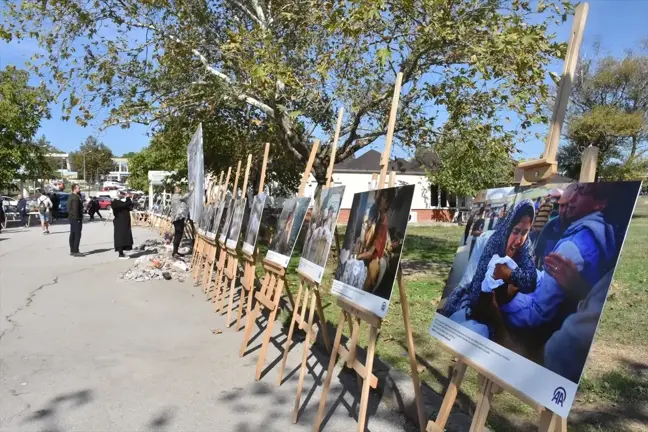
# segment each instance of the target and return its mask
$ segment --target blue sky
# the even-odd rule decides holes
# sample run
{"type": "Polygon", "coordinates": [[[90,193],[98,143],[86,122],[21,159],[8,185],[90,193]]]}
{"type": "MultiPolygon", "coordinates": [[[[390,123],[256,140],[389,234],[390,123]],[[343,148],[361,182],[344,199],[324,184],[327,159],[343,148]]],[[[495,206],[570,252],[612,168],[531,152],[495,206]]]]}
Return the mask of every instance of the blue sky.
{"type": "MultiPolygon", "coordinates": [[[[590,7],[581,54],[592,53],[592,43],[597,40],[601,41],[603,52],[618,56],[628,49],[636,49],[642,39],[648,38],[648,0],[591,0],[590,7]]],[[[95,135],[118,155],[131,151],[137,151],[149,143],[148,126],[135,125],[128,129],[113,127],[103,131],[98,130],[98,122],[84,128],[71,121],[66,122],[61,120],[61,112],[58,105],[51,104],[52,119],[44,121],[39,131],[39,135],[43,134],[56,146],[65,151],[74,151],[88,135],[95,135]]],[[[19,42],[13,41],[10,45],[0,41],[0,69],[11,63],[19,67],[24,67],[24,63],[39,47],[32,41],[19,42]]],[[[543,140],[535,140],[519,144],[520,157],[531,158],[539,156],[545,146],[543,140]]],[[[569,34],[572,22],[570,20],[556,31],[560,40],[566,40],[569,34]]],[[[556,63],[551,69],[557,73],[561,73],[563,63],[556,63]]],[[[382,150],[383,140],[370,147],[382,150]]],[[[404,156],[403,150],[395,149],[394,156],[404,156]]],[[[541,134],[546,133],[546,128],[539,127],[535,129],[541,134]]],[[[97,117],[101,120],[106,116],[98,113],[97,117]]]]}

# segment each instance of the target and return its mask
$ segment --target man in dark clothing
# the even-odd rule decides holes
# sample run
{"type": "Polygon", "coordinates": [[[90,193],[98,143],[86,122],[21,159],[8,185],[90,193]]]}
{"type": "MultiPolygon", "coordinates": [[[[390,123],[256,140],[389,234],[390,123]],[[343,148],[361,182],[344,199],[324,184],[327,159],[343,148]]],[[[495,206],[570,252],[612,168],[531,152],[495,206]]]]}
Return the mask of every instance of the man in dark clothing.
{"type": "Polygon", "coordinates": [[[59,193],[54,192],[50,194],[50,199],[52,203],[51,215],[52,221],[52,222],[57,219],[58,219],[58,215],[60,200],[58,194],[59,193]]]}
{"type": "Polygon", "coordinates": [[[80,189],[78,184],[72,184],[72,192],[68,199],[68,218],[70,226],[69,244],[70,246],[70,254],[77,257],[82,256],[79,251],[79,246],[81,237],[83,214],[83,208],[80,197],[80,189]]]}
{"type": "Polygon", "coordinates": [[[133,240],[131,226],[131,217],[130,212],[133,208],[133,204],[129,194],[121,192],[120,194],[120,198],[115,198],[111,203],[111,208],[114,215],[113,223],[114,227],[114,247],[119,259],[129,259],[130,257],[125,255],[124,251],[132,250],[133,240]]]}
{"type": "Polygon", "coordinates": [[[21,226],[26,227],[27,227],[28,218],[27,211],[27,203],[25,199],[22,195],[19,195],[18,204],[17,202],[17,207],[21,221],[21,226]]]}

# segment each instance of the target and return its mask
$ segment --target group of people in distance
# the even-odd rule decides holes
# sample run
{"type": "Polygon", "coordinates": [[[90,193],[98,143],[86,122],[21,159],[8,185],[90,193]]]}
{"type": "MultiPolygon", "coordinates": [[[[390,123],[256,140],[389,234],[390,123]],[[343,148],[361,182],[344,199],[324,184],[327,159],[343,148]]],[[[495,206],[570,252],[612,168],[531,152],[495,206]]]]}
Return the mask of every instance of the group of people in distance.
{"type": "Polygon", "coordinates": [[[499,215],[493,230],[487,230],[488,218],[480,217],[482,226],[472,227],[466,230],[466,237],[475,236],[466,273],[457,287],[442,301],[439,313],[483,336],[530,359],[575,382],[579,380],[599,318],[627,224],[621,227],[612,220],[609,203],[615,198],[615,183],[571,183],[563,191],[559,190],[537,201],[523,200],[499,215]]]}

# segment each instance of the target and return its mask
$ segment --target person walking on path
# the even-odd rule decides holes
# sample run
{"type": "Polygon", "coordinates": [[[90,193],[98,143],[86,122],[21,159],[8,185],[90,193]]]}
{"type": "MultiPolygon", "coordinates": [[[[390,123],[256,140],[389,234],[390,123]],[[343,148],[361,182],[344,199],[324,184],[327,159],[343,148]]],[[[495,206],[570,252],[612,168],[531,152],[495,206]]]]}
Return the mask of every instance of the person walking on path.
{"type": "Polygon", "coordinates": [[[28,226],[28,221],[27,202],[25,198],[21,195],[18,196],[17,208],[20,218],[21,222],[21,226],[26,227],[28,226]]]}
{"type": "Polygon", "coordinates": [[[81,238],[83,214],[83,208],[80,196],[80,189],[78,184],[72,184],[72,192],[69,197],[67,205],[68,207],[68,217],[70,228],[69,242],[70,250],[70,255],[77,257],[82,256],[79,250],[79,246],[81,238]]]}
{"type": "Polygon", "coordinates": [[[174,228],[173,249],[172,256],[176,258],[183,256],[178,251],[181,240],[184,232],[185,224],[185,220],[187,219],[189,212],[187,204],[187,201],[193,190],[193,185],[191,184],[187,193],[181,194],[182,190],[180,186],[175,186],[175,192],[171,198],[171,218],[174,228]]]}
{"type": "Polygon", "coordinates": [[[51,211],[53,207],[53,203],[52,202],[44,190],[40,190],[41,196],[38,198],[37,203],[39,213],[39,217],[41,222],[41,226],[43,234],[49,234],[49,227],[51,220],[51,211]]]}
{"type": "Polygon", "coordinates": [[[129,259],[130,257],[125,255],[124,251],[132,250],[133,242],[130,211],[133,209],[133,204],[129,194],[120,191],[120,198],[112,199],[111,206],[114,217],[113,221],[114,229],[114,247],[119,259],[129,259]]]}

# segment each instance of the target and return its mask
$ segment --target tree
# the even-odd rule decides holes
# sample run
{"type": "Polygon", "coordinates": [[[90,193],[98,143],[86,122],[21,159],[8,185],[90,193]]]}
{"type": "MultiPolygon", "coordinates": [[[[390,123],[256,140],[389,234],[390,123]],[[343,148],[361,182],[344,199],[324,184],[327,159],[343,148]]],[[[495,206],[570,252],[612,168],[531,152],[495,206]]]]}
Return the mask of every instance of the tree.
{"type": "Polygon", "coordinates": [[[106,145],[100,142],[93,136],[88,136],[85,141],[81,145],[79,150],[70,154],[71,163],[75,171],[77,171],[80,178],[84,177],[84,170],[87,177],[84,181],[97,182],[100,175],[104,175],[113,169],[113,153],[106,145]]]}
{"type": "Polygon", "coordinates": [[[12,180],[21,179],[41,179],[50,175],[50,170],[43,149],[31,141],[38,129],[43,118],[49,118],[48,104],[52,96],[43,85],[36,87],[28,85],[29,73],[9,65],[5,70],[0,71],[0,189],[13,188],[12,180]]]}
{"type": "Polygon", "coordinates": [[[597,175],[608,180],[644,179],[648,171],[648,56],[639,56],[629,52],[621,59],[610,57],[587,59],[581,59],[574,85],[568,119],[568,125],[566,134],[567,144],[559,149],[558,159],[560,169],[572,178],[578,178],[581,164],[581,152],[590,145],[598,147],[597,175]]]}
{"type": "Polygon", "coordinates": [[[130,152],[125,153],[120,157],[129,159],[134,157],[137,153],[132,151],[130,152]]]}
{"type": "MultiPolygon", "coordinates": [[[[265,143],[270,141],[272,134],[264,123],[244,116],[240,110],[219,110],[215,112],[205,112],[199,113],[203,128],[203,147],[206,172],[217,175],[222,171],[226,172],[229,166],[235,169],[238,160],[243,161],[241,170],[245,169],[247,154],[253,155],[249,177],[249,185],[256,189],[259,181],[265,143]]],[[[187,145],[197,125],[184,118],[177,117],[163,120],[161,127],[156,130],[148,147],[135,155],[129,162],[129,185],[135,188],[144,189],[148,188],[148,171],[153,170],[175,171],[179,179],[187,176],[187,145]]],[[[269,157],[271,167],[266,173],[266,183],[277,183],[281,192],[293,191],[298,185],[301,169],[292,156],[280,146],[272,146],[269,157]]],[[[230,182],[235,178],[232,171],[230,182]]]]}
{"type": "MultiPolygon", "coordinates": [[[[225,0],[168,2],[160,0],[107,0],[100,2],[63,1],[6,4],[3,37],[36,38],[45,52],[34,61],[33,69],[49,79],[62,96],[66,115],[85,125],[101,105],[112,109],[105,125],[149,124],[184,115],[195,122],[195,111],[231,107],[243,112],[251,109],[253,117],[267,124],[275,142],[301,166],[305,165],[314,135],[328,136],[319,152],[313,172],[319,182],[324,182],[336,109],[342,105],[346,110],[336,162],[341,162],[385,135],[391,98],[397,73],[403,72],[403,88],[395,137],[397,144],[411,148],[426,147],[434,151],[437,144],[453,139],[445,134],[483,135],[484,131],[469,129],[477,125],[486,127],[494,153],[511,155],[513,134],[504,129],[505,116],[519,120],[519,130],[547,120],[543,112],[549,92],[545,80],[547,64],[565,55],[565,46],[546,30],[550,24],[564,22],[572,9],[568,1],[548,0],[535,3],[519,0],[410,1],[402,0],[366,0],[321,2],[314,0],[225,0]],[[449,121],[456,128],[467,128],[460,131],[443,126],[449,121]]],[[[452,171],[444,165],[444,178],[452,178],[452,171]]],[[[479,172],[482,164],[463,167],[479,172]]],[[[448,146],[439,153],[452,151],[448,146]]]]}

